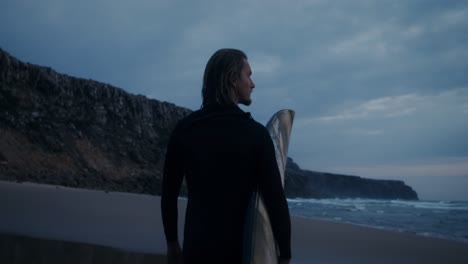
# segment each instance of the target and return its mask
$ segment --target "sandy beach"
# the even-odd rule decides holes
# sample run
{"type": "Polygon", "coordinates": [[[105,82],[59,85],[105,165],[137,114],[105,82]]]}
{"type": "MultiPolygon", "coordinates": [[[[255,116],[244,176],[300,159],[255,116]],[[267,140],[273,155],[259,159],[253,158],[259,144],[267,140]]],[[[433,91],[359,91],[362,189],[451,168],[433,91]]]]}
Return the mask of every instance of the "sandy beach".
{"type": "MultiPolygon", "coordinates": [[[[164,263],[165,242],[160,215],[160,198],[156,196],[75,189],[55,186],[23,183],[0,182],[0,263],[164,263]]],[[[292,217],[292,236],[293,263],[464,263],[468,263],[468,243],[419,236],[412,234],[392,232],[359,226],[305,218],[292,217]]],[[[179,231],[181,231],[185,202],[180,200],[180,212],[179,231]]]]}
{"type": "Polygon", "coordinates": [[[84,263],[101,263],[124,264],[128,263],[137,264],[152,264],[165,263],[165,256],[161,254],[142,253],[134,252],[98,245],[74,242],[48,239],[14,235],[0,234],[0,263],[29,264],[29,263],[42,264],[84,263]]]}

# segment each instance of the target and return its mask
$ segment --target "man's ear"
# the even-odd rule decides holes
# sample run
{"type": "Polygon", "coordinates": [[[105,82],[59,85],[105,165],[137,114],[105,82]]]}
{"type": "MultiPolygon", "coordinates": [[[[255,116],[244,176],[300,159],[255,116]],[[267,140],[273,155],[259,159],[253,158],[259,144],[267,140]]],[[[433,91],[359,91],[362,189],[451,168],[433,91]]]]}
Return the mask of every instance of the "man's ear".
{"type": "Polygon", "coordinates": [[[238,82],[237,78],[232,77],[230,81],[230,82],[232,89],[235,89],[237,86],[237,80],[238,82]]]}

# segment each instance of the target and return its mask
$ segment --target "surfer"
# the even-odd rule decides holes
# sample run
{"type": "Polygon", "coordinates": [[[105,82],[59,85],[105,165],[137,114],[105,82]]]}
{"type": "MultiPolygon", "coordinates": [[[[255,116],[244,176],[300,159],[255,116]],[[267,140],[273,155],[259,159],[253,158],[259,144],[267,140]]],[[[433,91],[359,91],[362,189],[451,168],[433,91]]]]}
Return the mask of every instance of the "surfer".
{"type": "Polygon", "coordinates": [[[251,105],[251,93],[255,86],[251,78],[252,72],[246,55],[242,51],[233,49],[221,49],[214,53],[207,63],[204,74],[202,92],[203,102],[201,108],[179,122],[172,133],[167,149],[162,186],[161,204],[162,216],[167,245],[167,254],[169,263],[181,263],[182,258],[185,264],[196,263],[242,263],[244,225],[250,196],[258,187],[262,193],[270,218],[274,236],[279,248],[281,263],[288,263],[291,256],[290,242],[291,232],[290,217],[275,156],[273,143],[269,134],[265,127],[254,120],[250,115],[239,108],[237,104],[251,105]],[[183,251],[178,240],[177,220],[178,216],[177,201],[184,176],[187,184],[188,194],[184,233],[183,251]]]}

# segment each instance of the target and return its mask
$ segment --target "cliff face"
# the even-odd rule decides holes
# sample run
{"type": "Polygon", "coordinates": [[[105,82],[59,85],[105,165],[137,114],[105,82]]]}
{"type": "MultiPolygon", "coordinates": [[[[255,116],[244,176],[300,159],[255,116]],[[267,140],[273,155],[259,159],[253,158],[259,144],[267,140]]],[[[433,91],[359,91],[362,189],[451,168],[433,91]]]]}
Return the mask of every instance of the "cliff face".
{"type": "Polygon", "coordinates": [[[411,187],[406,185],[403,181],[366,179],[361,177],[335,174],[302,170],[292,159],[288,158],[285,181],[285,192],[288,197],[319,198],[358,198],[381,199],[393,199],[418,200],[417,194],[411,187]]]}
{"type": "Polygon", "coordinates": [[[0,180],[24,180],[78,187],[150,193],[158,193],[160,189],[161,175],[166,145],[170,134],[176,122],[191,111],[172,104],[146,98],[140,95],[132,95],[121,89],[94,81],[76,78],[57,73],[51,69],[21,62],[0,49],[0,180]]]}
{"type": "MultiPolygon", "coordinates": [[[[0,49],[0,180],[37,182],[76,187],[140,193],[159,194],[166,146],[171,132],[177,121],[191,112],[190,110],[139,95],[132,95],[121,89],[91,80],[80,79],[57,73],[52,69],[21,62],[0,49]]],[[[416,193],[402,182],[369,180],[356,177],[306,171],[302,170],[290,160],[287,167],[285,188],[288,197],[340,198],[351,197],[417,199],[416,193]]]]}

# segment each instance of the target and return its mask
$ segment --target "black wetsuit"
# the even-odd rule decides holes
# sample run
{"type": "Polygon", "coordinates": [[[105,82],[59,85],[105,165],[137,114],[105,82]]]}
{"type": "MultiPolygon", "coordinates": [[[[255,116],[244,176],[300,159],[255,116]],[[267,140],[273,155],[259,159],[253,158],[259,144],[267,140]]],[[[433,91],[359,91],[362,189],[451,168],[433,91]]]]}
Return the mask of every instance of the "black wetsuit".
{"type": "Polygon", "coordinates": [[[163,223],[167,241],[177,241],[177,199],[183,178],[185,175],[188,191],[188,201],[185,221],[183,251],[185,263],[241,263],[244,225],[248,203],[252,193],[259,186],[270,216],[274,234],[279,246],[281,257],[291,258],[290,241],[291,230],[289,213],[276,161],[273,143],[265,127],[251,118],[250,114],[244,112],[236,106],[230,107],[206,107],[194,112],[178,123],[172,134],[167,150],[162,189],[161,203],[163,223]]]}

